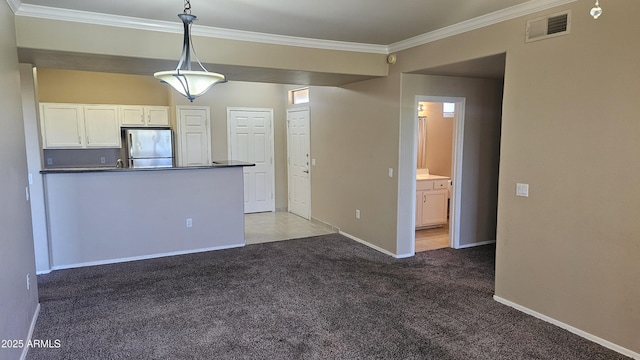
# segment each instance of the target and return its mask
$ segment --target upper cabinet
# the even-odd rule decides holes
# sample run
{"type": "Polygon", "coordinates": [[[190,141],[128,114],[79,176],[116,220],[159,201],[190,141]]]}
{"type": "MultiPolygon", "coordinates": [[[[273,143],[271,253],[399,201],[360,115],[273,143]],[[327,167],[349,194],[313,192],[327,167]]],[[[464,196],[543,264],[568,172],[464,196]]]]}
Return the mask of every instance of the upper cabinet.
{"type": "Polygon", "coordinates": [[[121,148],[121,140],[120,127],[169,127],[169,107],[163,106],[99,105],[53,103],[40,103],[40,117],[43,148],[73,149],[92,148],[121,148]]]}
{"type": "Polygon", "coordinates": [[[40,116],[41,120],[41,131],[43,148],[82,148],[84,144],[84,117],[82,105],[72,104],[42,103],[40,116]]]}
{"type": "Polygon", "coordinates": [[[143,126],[154,127],[169,127],[169,107],[161,106],[137,106],[123,105],[121,108],[121,126],[126,127],[139,127],[143,126]]]}
{"type": "Polygon", "coordinates": [[[112,105],[97,105],[93,106],[83,106],[84,112],[85,144],[87,148],[98,148],[121,147],[121,142],[119,116],[119,111],[118,106],[112,105]]]}
{"type": "Polygon", "coordinates": [[[118,107],[113,105],[91,105],[48,103],[41,103],[41,127],[43,148],[119,148],[121,144],[118,107]]]}

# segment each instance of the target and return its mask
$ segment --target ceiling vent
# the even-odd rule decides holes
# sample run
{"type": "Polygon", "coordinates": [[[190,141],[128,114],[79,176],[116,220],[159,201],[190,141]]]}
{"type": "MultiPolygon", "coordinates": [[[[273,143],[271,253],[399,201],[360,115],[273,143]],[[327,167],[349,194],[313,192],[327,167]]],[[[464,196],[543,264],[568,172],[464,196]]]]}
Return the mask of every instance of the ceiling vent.
{"type": "Polygon", "coordinates": [[[528,42],[535,41],[568,34],[570,31],[570,11],[565,11],[565,12],[553,14],[548,16],[527,21],[526,32],[526,37],[525,41],[528,42]]]}

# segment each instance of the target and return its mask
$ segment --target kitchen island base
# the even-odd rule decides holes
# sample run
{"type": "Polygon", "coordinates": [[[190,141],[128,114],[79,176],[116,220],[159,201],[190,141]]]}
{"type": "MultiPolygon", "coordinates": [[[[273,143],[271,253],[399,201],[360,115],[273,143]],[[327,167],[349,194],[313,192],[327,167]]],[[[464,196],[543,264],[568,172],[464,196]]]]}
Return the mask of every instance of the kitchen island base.
{"type": "Polygon", "coordinates": [[[244,198],[242,166],[234,167],[183,169],[168,171],[118,171],[45,174],[45,186],[48,218],[49,248],[52,270],[133,260],[244,246],[244,198]]]}

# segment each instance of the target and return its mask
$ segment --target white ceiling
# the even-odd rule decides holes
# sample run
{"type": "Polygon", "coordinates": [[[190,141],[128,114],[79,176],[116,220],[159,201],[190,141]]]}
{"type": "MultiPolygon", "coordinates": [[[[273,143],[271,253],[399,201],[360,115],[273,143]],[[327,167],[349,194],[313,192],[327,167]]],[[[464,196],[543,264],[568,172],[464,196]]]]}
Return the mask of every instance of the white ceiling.
{"type": "MultiPolygon", "coordinates": [[[[194,26],[213,30],[220,35],[237,31],[248,32],[240,36],[258,35],[266,41],[282,41],[278,37],[291,37],[305,42],[305,46],[325,46],[328,40],[330,46],[341,46],[348,50],[383,53],[393,52],[450,35],[577,0],[191,0],[191,13],[199,18],[194,26]]],[[[176,14],[183,12],[184,0],[6,0],[21,15],[78,21],[95,18],[108,21],[123,22],[130,24],[177,25],[181,23],[176,14]]],[[[20,60],[41,66],[93,71],[118,72],[145,74],[153,68],[161,68],[160,63],[153,64],[136,59],[111,58],[85,54],[74,54],[18,48],[20,60]]],[[[295,83],[299,84],[338,85],[365,79],[357,76],[339,76],[335,74],[301,73],[263,69],[251,69],[228,66],[215,70],[226,74],[229,80],[295,83]]],[[[501,78],[504,73],[504,57],[500,55],[419,71],[415,73],[456,76],[501,78]]]]}

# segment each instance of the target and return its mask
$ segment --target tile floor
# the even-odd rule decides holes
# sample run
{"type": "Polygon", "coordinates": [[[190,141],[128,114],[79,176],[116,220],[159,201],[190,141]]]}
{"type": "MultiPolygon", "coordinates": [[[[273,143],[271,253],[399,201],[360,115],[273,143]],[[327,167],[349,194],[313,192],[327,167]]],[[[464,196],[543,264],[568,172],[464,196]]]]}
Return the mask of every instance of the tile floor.
{"type": "Polygon", "coordinates": [[[450,245],[449,229],[449,225],[447,224],[443,226],[435,228],[416,230],[415,235],[415,253],[420,252],[437,249],[449,247],[450,245]]]}
{"type": "Polygon", "coordinates": [[[327,234],[336,232],[336,230],[328,225],[315,221],[309,221],[303,218],[288,212],[266,212],[260,213],[245,214],[245,240],[247,245],[277,241],[314,236],[327,234]]]}

